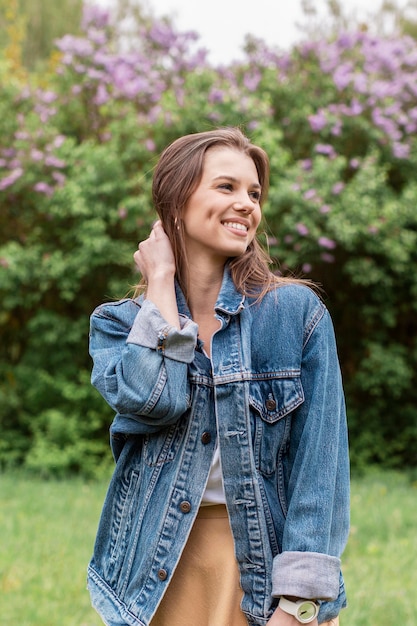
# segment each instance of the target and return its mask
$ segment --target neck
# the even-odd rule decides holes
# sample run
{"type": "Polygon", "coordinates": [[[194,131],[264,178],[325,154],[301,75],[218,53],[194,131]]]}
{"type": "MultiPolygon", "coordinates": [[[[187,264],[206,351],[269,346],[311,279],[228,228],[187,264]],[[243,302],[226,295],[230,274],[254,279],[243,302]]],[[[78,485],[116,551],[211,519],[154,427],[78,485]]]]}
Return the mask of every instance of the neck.
{"type": "Polygon", "coordinates": [[[199,268],[191,265],[189,269],[188,294],[188,303],[193,316],[204,315],[212,315],[214,308],[221,286],[223,278],[224,266],[223,264],[216,267],[204,268],[199,268]]]}

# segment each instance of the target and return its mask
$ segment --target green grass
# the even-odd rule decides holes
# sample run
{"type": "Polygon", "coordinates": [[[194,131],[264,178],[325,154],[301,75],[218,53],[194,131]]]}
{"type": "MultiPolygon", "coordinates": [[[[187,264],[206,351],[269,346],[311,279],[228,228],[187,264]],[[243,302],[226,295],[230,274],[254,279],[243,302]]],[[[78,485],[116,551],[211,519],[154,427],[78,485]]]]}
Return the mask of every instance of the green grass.
{"type": "Polygon", "coordinates": [[[415,607],[415,598],[417,586],[417,482],[411,482],[406,475],[379,473],[354,481],[352,486],[351,531],[349,542],[343,558],[343,567],[349,599],[349,607],[344,613],[342,625],[351,626],[417,626],[417,613],[415,607]]]}
{"type": "Polygon", "coordinates": [[[104,483],[90,484],[77,479],[59,482],[30,479],[17,475],[0,475],[0,595],[1,601],[0,626],[100,626],[102,622],[90,605],[89,595],[86,589],[86,569],[92,550],[95,532],[106,487],[104,483]]]}
{"type": "MultiPolygon", "coordinates": [[[[106,482],[89,483],[78,479],[59,482],[33,479],[17,474],[0,475],[0,595],[1,599],[0,626],[99,626],[103,623],[91,608],[85,582],[87,564],[90,557],[99,516],[106,489],[106,482]]],[[[352,527],[350,540],[343,559],[344,571],[350,607],[341,614],[341,626],[417,626],[417,615],[413,607],[417,584],[417,570],[415,563],[417,556],[417,483],[412,484],[405,475],[379,473],[352,481],[352,527]]]]}

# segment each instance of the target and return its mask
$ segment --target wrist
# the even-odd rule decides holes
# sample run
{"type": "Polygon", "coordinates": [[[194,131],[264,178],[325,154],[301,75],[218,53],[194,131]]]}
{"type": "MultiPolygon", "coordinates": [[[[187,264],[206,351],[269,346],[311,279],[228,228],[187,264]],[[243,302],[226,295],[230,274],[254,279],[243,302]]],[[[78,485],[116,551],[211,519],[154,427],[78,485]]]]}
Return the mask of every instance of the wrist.
{"type": "Polygon", "coordinates": [[[148,272],[147,279],[148,284],[152,282],[153,283],[168,283],[174,281],[176,271],[175,266],[167,266],[163,267],[159,267],[155,268],[152,272],[148,272]]]}

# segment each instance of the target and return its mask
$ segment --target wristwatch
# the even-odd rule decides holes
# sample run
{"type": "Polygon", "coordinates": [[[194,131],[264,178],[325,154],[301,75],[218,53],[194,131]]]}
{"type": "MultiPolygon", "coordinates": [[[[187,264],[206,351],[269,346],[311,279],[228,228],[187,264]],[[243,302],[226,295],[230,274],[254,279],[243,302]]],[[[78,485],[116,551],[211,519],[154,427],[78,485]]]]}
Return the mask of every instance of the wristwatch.
{"type": "Polygon", "coordinates": [[[319,610],[319,604],[313,600],[303,600],[303,599],[292,601],[282,596],[279,601],[279,607],[285,612],[294,616],[301,624],[307,624],[313,621],[317,617],[319,610]]]}

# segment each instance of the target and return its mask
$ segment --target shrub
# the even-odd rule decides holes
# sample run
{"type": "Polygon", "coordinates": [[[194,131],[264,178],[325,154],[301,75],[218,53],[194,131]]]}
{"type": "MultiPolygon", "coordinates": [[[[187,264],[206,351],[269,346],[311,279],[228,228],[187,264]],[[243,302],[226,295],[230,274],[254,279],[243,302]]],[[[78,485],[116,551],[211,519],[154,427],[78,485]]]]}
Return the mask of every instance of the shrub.
{"type": "Polygon", "coordinates": [[[169,21],[152,19],[142,14],[133,23],[131,37],[120,38],[120,25],[96,7],[86,8],[81,35],[61,37],[51,60],[51,72],[19,83],[6,60],[1,63],[0,129],[5,142],[0,152],[0,274],[1,425],[0,462],[5,465],[21,463],[43,473],[77,471],[93,474],[109,456],[106,436],[112,413],[89,384],[88,317],[95,306],[105,300],[122,297],[136,280],[131,258],[138,241],[147,236],[154,214],[150,199],[152,168],[162,147],[180,135],[222,125],[239,125],[267,150],[271,159],[271,192],[265,212],[266,237],[278,271],[301,273],[321,283],[335,323],[347,396],[353,461],[356,467],[373,462],[395,467],[416,464],[417,423],[415,390],[417,281],[415,277],[417,222],[416,164],[417,92],[416,83],[417,43],[408,37],[375,37],[363,32],[340,33],[326,41],[307,41],[286,53],[269,49],[260,41],[248,39],[246,60],[223,68],[210,68],[191,33],[178,33],[169,21]]]}

